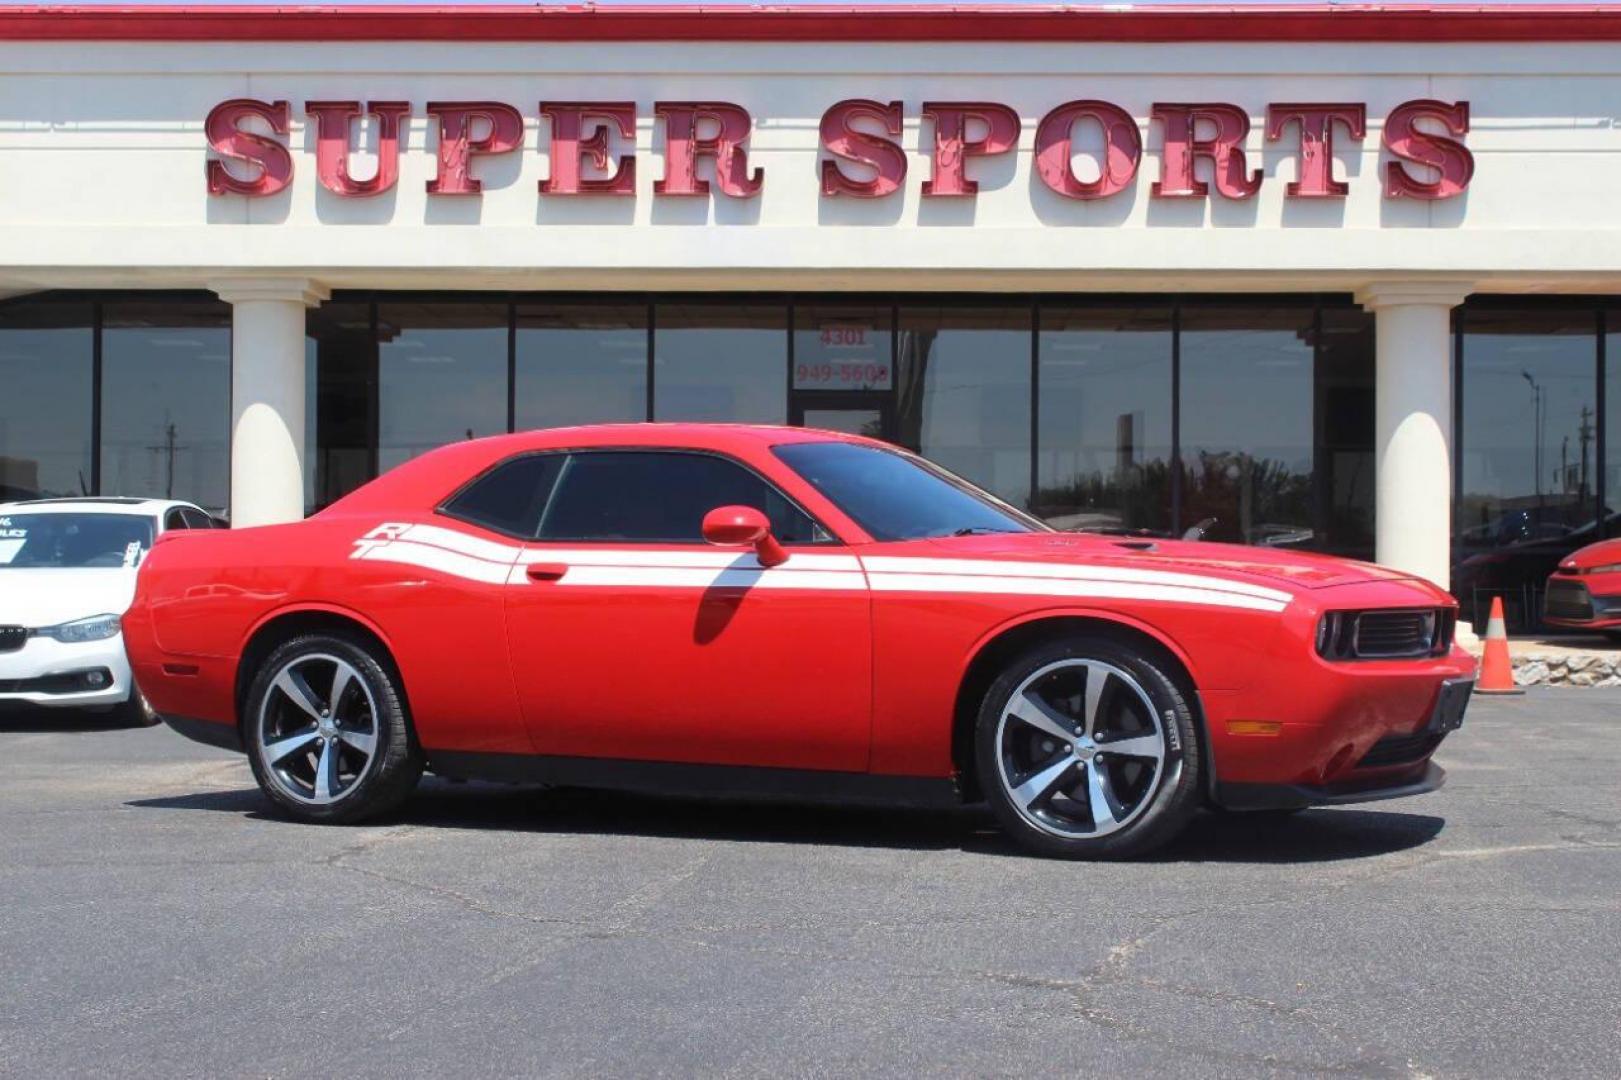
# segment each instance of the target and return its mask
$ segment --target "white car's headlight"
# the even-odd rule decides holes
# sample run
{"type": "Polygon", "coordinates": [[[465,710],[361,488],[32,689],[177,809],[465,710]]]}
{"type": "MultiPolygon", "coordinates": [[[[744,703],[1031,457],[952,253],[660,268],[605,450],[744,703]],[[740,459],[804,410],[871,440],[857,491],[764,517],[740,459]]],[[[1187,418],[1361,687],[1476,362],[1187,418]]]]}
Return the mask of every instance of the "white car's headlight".
{"type": "Polygon", "coordinates": [[[79,643],[103,640],[116,636],[121,631],[121,617],[113,614],[103,614],[39,629],[35,633],[65,643],[79,643]]]}

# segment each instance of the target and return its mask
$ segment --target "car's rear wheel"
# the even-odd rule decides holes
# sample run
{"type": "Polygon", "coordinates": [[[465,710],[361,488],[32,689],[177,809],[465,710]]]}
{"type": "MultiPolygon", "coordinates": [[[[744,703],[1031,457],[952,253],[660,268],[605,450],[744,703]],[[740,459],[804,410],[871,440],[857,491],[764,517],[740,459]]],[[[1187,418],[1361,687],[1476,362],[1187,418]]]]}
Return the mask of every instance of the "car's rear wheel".
{"type": "Polygon", "coordinates": [[[976,755],[981,787],[1002,825],[1019,844],[1041,854],[1075,858],[1118,858],[1141,854],[1167,841],[1182,829],[1198,808],[1201,761],[1197,722],[1166,661],[1146,656],[1108,637],[1074,636],[1032,648],[1010,662],[986,693],[976,724],[976,755]]]}
{"type": "Polygon", "coordinates": [[[266,795],[288,816],[310,822],[351,823],[373,818],[396,808],[411,792],[422,772],[422,758],[412,739],[398,675],[372,645],[336,635],[316,634],[297,637],[274,650],[260,667],[248,691],[243,710],[244,741],[255,778],[266,795]]]}

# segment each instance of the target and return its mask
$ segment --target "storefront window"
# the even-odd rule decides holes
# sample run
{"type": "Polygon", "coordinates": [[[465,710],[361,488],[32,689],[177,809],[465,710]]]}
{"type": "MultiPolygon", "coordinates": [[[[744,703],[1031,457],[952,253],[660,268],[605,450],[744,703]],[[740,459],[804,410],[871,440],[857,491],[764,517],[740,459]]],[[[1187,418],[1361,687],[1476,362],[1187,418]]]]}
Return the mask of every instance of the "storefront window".
{"type": "Polygon", "coordinates": [[[306,352],[313,406],[307,404],[306,429],[314,434],[306,443],[307,500],[311,511],[326,506],[368,480],[373,474],[373,458],[377,346],[372,327],[372,304],[363,300],[335,299],[310,310],[307,320],[306,352]]]}
{"type": "Polygon", "coordinates": [[[1467,613],[1501,595],[1511,626],[1529,626],[1536,622],[1543,583],[1565,553],[1593,539],[1598,478],[1596,395],[1597,326],[1594,310],[1504,310],[1473,306],[1464,312],[1461,395],[1461,481],[1456,500],[1456,544],[1459,561],[1452,583],[1467,613]]]}
{"type": "Polygon", "coordinates": [[[1621,310],[1613,309],[1604,313],[1607,332],[1605,338],[1605,393],[1603,402],[1605,425],[1604,441],[1606,446],[1601,505],[1606,534],[1610,537],[1621,536],[1621,310]]]}
{"type": "Polygon", "coordinates": [[[1314,380],[1313,311],[1311,307],[1264,308],[1230,305],[1218,307],[1184,307],[1180,343],[1180,450],[1183,469],[1181,526],[1200,528],[1205,539],[1290,548],[1321,548],[1313,513],[1314,380]]]}
{"type": "Polygon", "coordinates": [[[647,415],[646,388],[648,349],[647,309],[645,305],[571,305],[519,304],[517,308],[516,349],[515,423],[518,430],[604,422],[645,420],[647,415]]]}
{"type": "Polygon", "coordinates": [[[1166,531],[1171,527],[1170,461],[1173,342],[1171,309],[1164,307],[1045,308],[1041,308],[1038,346],[1039,382],[1036,513],[1058,529],[1166,531]]]}
{"type": "Polygon", "coordinates": [[[377,312],[379,406],[377,467],[381,472],[445,443],[507,431],[508,306],[502,302],[380,302],[377,312]]]}
{"type": "Polygon", "coordinates": [[[1031,463],[1031,308],[1027,305],[1002,307],[945,305],[900,309],[895,397],[897,440],[1020,507],[1029,503],[1031,463]]]}
{"type": "Polygon", "coordinates": [[[24,300],[0,305],[0,500],[87,494],[93,490],[92,448],[93,308],[89,303],[24,300]]]}
{"type": "Polygon", "coordinates": [[[1466,315],[1463,354],[1462,485],[1457,502],[1460,545],[1466,550],[1508,547],[1537,539],[1557,539],[1592,526],[1596,480],[1595,323],[1591,310],[1526,312],[1471,310],[1466,315]]]}
{"type": "Polygon", "coordinates": [[[1367,560],[1374,559],[1375,457],[1375,343],[1374,316],[1360,308],[1323,306],[1319,313],[1313,417],[1314,531],[1319,534],[1315,549],[1367,560]]]}
{"type": "Polygon", "coordinates": [[[664,421],[782,423],[786,420],[787,347],[788,309],[784,304],[669,303],[656,307],[654,338],[654,419],[664,421]]]}
{"type": "Polygon", "coordinates": [[[100,494],[107,495],[171,498],[193,502],[217,514],[228,506],[229,480],[231,330],[229,306],[217,301],[154,297],[110,302],[103,306],[102,357],[102,414],[100,494]]]}

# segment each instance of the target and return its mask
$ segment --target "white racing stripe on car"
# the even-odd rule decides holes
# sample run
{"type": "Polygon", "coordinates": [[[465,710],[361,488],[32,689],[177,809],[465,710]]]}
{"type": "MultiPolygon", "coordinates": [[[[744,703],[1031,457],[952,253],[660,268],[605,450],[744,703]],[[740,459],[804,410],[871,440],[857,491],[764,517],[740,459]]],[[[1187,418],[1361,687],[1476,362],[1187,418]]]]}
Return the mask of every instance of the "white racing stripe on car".
{"type": "Polygon", "coordinates": [[[510,565],[523,549],[517,544],[488,540],[451,529],[424,524],[390,525],[384,524],[368,533],[366,539],[384,539],[397,541],[408,541],[440,548],[487,561],[510,565]]]}
{"type": "MultiPolygon", "coordinates": [[[[791,572],[785,567],[767,569],[756,566],[718,569],[626,566],[571,566],[566,574],[555,583],[560,587],[579,586],[614,587],[655,587],[705,589],[719,587],[865,591],[866,582],[862,573],[831,571],[791,572]]],[[[515,575],[522,575],[523,570],[514,570],[515,575]]]]}
{"type": "Polygon", "coordinates": [[[1172,586],[1218,591],[1287,604],[1292,594],[1272,588],[1229,579],[1148,568],[1018,561],[876,556],[864,559],[869,574],[900,573],[911,575],[939,575],[953,577],[977,577],[1035,579],[1056,579],[1172,586]]]}
{"type": "Polygon", "coordinates": [[[492,562],[439,547],[402,540],[361,542],[351,556],[355,559],[406,564],[469,580],[498,585],[507,583],[512,561],[492,562]]]}
{"type": "Polygon", "coordinates": [[[410,565],[492,585],[529,585],[527,566],[552,563],[568,568],[556,586],[705,589],[717,587],[863,591],[900,592],[944,594],[1017,595],[1171,602],[1281,612],[1292,599],[1287,592],[1232,580],[1152,569],[1017,561],[878,556],[860,560],[854,556],[793,552],[788,563],[770,569],[759,566],[752,552],[594,548],[529,548],[487,540],[440,526],[384,523],[356,542],[352,558],[410,565]]]}
{"type": "MultiPolygon", "coordinates": [[[[539,548],[524,550],[521,556],[522,563],[555,563],[573,566],[623,566],[695,569],[761,569],[753,552],[709,550],[670,551],[666,550],[584,549],[539,548]]],[[[859,575],[863,567],[855,556],[811,554],[790,549],[790,561],[771,570],[775,572],[852,572],[859,575]]]]}
{"type": "Polygon", "coordinates": [[[905,592],[1006,595],[1028,595],[1076,598],[1144,600],[1230,607],[1271,612],[1282,612],[1288,603],[1207,588],[1120,581],[1074,580],[1050,577],[1024,578],[1009,576],[964,576],[937,574],[874,573],[868,576],[874,592],[905,592]]]}

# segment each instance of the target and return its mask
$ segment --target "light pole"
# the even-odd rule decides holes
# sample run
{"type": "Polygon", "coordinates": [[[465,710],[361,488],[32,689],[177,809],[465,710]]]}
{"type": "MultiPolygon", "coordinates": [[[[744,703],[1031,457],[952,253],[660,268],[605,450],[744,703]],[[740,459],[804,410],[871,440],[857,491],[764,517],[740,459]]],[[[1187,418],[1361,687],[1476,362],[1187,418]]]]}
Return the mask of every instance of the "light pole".
{"type": "Polygon", "coordinates": [[[1534,466],[1535,492],[1540,506],[1542,499],[1541,477],[1542,461],[1542,389],[1528,370],[1522,370],[1522,376],[1530,385],[1533,391],[1534,466]]]}

